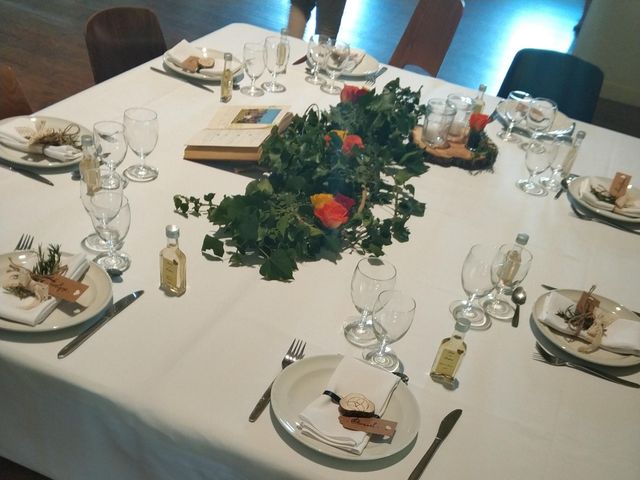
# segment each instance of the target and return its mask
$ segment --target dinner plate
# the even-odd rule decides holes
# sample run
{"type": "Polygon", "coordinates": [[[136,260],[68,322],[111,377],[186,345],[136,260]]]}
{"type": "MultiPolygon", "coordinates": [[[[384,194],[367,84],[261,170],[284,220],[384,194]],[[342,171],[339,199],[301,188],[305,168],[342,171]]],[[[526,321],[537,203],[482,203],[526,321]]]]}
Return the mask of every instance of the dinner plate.
{"type": "MultiPolygon", "coordinates": [[[[186,77],[200,81],[220,82],[223,71],[212,72],[212,75],[206,75],[198,72],[194,73],[185,70],[170,59],[168,54],[166,51],[163,57],[164,65],[171,70],[186,77]]],[[[214,58],[216,63],[220,62],[224,62],[224,52],[223,52],[205,47],[196,47],[201,51],[203,57],[214,58]]],[[[233,56],[231,70],[234,77],[242,73],[242,62],[233,56]]]]}
{"type": "MultiPolygon", "coordinates": [[[[640,357],[633,355],[625,355],[613,352],[600,348],[590,353],[578,352],[579,347],[587,345],[586,342],[557,331],[551,328],[541,321],[545,299],[552,292],[548,292],[537,299],[532,310],[532,317],[536,326],[544,337],[568,354],[584,361],[599,365],[614,367],[626,367],[640,365],[640,357]]],[[[607,298],[594,294],[600,302],[599,308],[616,318],[625,318],[629,320],[640,320],[634,313],[625,307],[607,298]]],[[[583,292],[578,290],[559,289],[554,292],[563,295],[576,303],[583,292]]]]}
{"type": "MultiPolygon", "coordinates": [[[[341,74],[339,78],[351,79],[349,78],[355,79],[365,77],[368,75],[376,73],[380,66],[379,62],[375,58],[370,55],[365,53],[362,61],[351,70],[349,70],[349,64],[346,64],[345,69],[341,74]]],[[[307,57],[307,64],[309,68],[313,67],[309,59],[307,57]]],[[[321,73],[327,74],[326,70],[321,68],[321,73]]]]}
{"type": "Polygon", "coordinates": [[[298,441],[314,450],[335,458],[356,461],[364,461],[382,458],[398,453],[409,445],[417,435],[420,422],[420,411],[416,400],[406,385],[400,382],[392,396],[382,418],[399,422],[391,443],[370,441],[360,456],[328,445],[310,437],[302,434],[298,426],[300,412],[323,392],[332,374],[342,359],[342,355],[326,355],[305,358],[284,369],[274,382],[271,395],[271,407],[280,424],[298,441]]]}
{"type": "MultiPolygon", "coordinates": [[[[40,324],[33,326],[10,321],[0,318],[0,329],[18,332],[38,333],[65,329],[82,323],[96,316],[108,306],[112,298],[111,280],[105,271],[93,262],[89,262],[89,268],[80,281],[89,287],[78,299],[77,305],[61,302],[55,310],[40,324]]],[[[10,257],[18,264],[25,262],[30,255],[35,255],[35,252],[12,252],[0,255],[0,272],[6,271],[10,257]]],[[[63,258],[71,255],[62,253],[63,258]]],[[[2,291],[0,295],[5,295],[2,291]]]]}
{"type": "MultiPolygon", "coordinates": [[[[610,185],[613,179],[602,177],[588,177],[587,176],[574,178],[568,185],[568,193],[569,197],[577,202],[580,206],[589,211],[617,222],[640,225],[640,217],[636,218],[615,213],[592,205],[583,200],[580,193],[584,182],[599,183],[605,186],[610,185]]],[[[629,185],[629,189],[633,192],[636,198],[640,198],[640,189],[634,187],[629,185]]]]}
{"type": "MultiPolygon", "coordinates": [[[[49,158],[42,154],[24,152],[10,148],[0,143],[0,158],[8,162],[13,164],[41,169],[60,169],[78,165],[81,159],[81,155],[75,160],[65,162],[57,161],[49,158]]],[[[27,117],[30,121],[34,123],[39,120],[46,120],[46,126],[57,129],[65,128],[69,124],[76,123],[80,129],[78,136],[78,144],[82,135],[92,135],[91,131],[85,127],[75,122],[59,118],[35,115],[27,117]]],[[[7,123],[18,117],[12,117],[0,120],[0,125],[7,123]]]]}

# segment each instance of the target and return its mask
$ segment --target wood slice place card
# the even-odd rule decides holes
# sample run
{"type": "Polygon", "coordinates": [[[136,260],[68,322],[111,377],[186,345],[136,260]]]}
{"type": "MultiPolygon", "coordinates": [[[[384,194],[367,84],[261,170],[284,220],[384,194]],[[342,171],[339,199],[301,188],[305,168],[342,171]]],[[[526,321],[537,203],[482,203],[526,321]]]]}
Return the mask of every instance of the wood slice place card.
{"type": "Polygon", "coordinates": [[[617,172],[609,188],[609,193],[616,199],[626,195],[631,176],[621,172],[617,172]]]}

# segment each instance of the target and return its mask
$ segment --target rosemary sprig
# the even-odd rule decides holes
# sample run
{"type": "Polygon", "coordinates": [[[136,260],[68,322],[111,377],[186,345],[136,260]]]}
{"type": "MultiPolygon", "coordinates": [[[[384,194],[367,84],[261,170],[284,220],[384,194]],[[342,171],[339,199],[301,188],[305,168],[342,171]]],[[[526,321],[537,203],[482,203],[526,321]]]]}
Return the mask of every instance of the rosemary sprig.
{"type": "Polygon", "coordinates": [[[602,187],[598,188],[591,186],[591,191],[594,196],[599,200],[611,204],[615,204],[616,198],[610,194],[607,190],[602,187]]]}
{"type": "Polygon", "coordinates": [[[38,246],[37,257],[37,262],[33,269],[33,274],[40,275],[52,275],[59,270],[61,254],[60,253],[60,245],[56,245],[50,244],[48,247],[46,257],[41,245],[38,246]]]}

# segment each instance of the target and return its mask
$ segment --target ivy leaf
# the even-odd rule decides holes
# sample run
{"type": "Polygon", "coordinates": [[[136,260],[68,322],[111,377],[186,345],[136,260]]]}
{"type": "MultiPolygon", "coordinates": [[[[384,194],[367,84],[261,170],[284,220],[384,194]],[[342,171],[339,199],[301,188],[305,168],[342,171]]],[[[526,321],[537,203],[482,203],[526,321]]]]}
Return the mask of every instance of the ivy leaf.
{"type": "Polygon", "coordinates": [[[287,250],[279,249],[272,252],[270,256],[266,258],[260,269],[260,274],[268,280],[293,280],[293,271],[298,269],[295,260],[287,250]]]}
{"type": "Polygon", "coordinates": [[[208,251],[212,251],[215,256],[220,257],[224,256],[224,245],[222,241],[210,235],[205,235],[201,249],[202,253],[208,253],[208,251]]]}

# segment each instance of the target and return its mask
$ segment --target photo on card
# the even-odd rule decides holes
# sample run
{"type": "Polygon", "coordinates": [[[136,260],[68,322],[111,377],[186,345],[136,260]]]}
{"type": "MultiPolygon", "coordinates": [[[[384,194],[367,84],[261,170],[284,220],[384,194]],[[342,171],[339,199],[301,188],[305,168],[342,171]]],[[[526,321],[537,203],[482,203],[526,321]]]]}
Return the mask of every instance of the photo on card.
{"type": "Polygon", "coordinates": [[[269,125],[273,124],[278,115],[282,110],[278,108],[242,108],[230,123],[233,124],[238,124],[269,125]]]}

